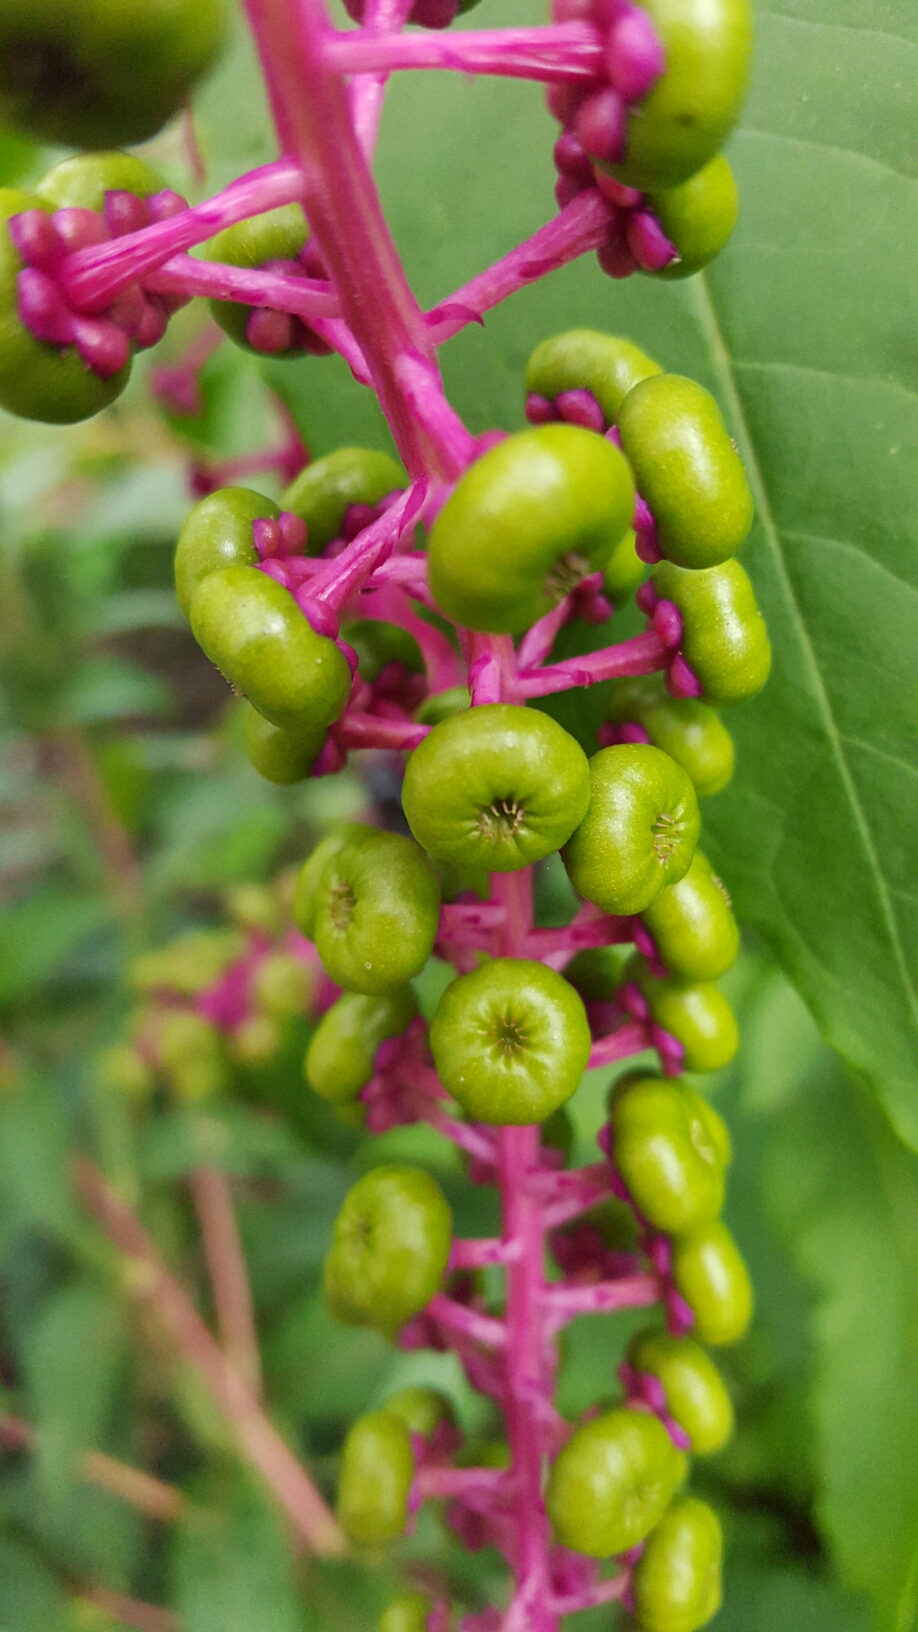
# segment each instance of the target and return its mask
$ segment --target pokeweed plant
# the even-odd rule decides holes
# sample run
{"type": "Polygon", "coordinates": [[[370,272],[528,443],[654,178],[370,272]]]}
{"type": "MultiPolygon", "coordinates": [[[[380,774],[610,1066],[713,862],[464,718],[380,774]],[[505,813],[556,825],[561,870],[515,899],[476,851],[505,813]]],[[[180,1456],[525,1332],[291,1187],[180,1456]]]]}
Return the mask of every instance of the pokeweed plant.
{"type": "MultiPolygon", "coordinates": [[[[402,1395],[354,1425],[344,1450],[338,1517],[354,1545],[376,1547],[401,1534],[423,1500],[445,1500],[449,1525],[472,1545],[495,1544],[512,1575],[506,1606],[462,1616],[464,1632],[550,1632],[564,1615],[619,1599],[647,1632],[692,1632],[719,1607],[720,1528],[710,1507],[684,1492],[689,1457],[719,1449],[731,1430],[731,1404],[705,1346],[735,1342],[752,1315],[748,1274],[720,1217],[730,1142],[718,1114],[681,1076],[726,1065],[738,1044],[734,1016],[715,983],[736,957],[739,936],[726,891],[699,849],[699,799],[730,779],[733,745],[714,708],[754,696],[769,675],[770,646],[748,577],[735,558],[753,520],[750,487],[712,396],[619,337],[576,329],[543,341],[525,373],[527,431],[472,436],[447,401],[437,368],[437,347],[516,290],[590,250],[608,275],[690,276],[721,250],[736,220],[736,186],[719,148],[738,117],[747,80],[750,28],[744,3],[560,4],[546,27],[406,36],[406,20],[442,30],[453,6],[368,4],[357,31],[335,31],[317,0],[248,0],[283,156],[192,209],[139,160],[113,151],[63,161],[29,195],[6,189],[0,399],[12,412],[63,424],[99,411],[125,387],[134,351],[156,344],[180,304],[203,294],[231,338],[266,357],[337,351],[379,398],[401,459],[345,448],[298,473],[279,506],[244,488],[218,489],[195,506],[178,543],[176,589],[200,645],[246,702],[246,748],[256,769],[278,784],[338,772],[355,749],[403,752],[406,835],[355,825],[331,835],[305,863],[292,906],[301,939],[270,957],[260,941],[182,1011],[166,1005],[112,1068],[165,1070],[187,1098],[212,1092],[215,1024],[252,1052],[267,1044],[271,1005],[308,1002],[318,960],[341,995],[325,1008],[304,1063],[309,1086],[371,1132],[425,1120],[465,1152],[474,1181],[498,1186],[504,1223],[494,1239],[454,1239],[447,1200],[427,1173],[391,1163],[368,1172],[345,1200],[325,1269],[325,1297],[339,1320],[374,1326],[403,1345],[455,1349],[472,1383],[504,1412],[507,1448],[493,1466],[470,1465],[442,1400],[402,1395]],[[392,70],[436,67],[543,81],[557,121],[558,218],[425,315],[400,265],[369,171],[385,80],[392,70]],[[552,1405],[558,1334],[577,1314],[660,1304],[666,1321],[637,1335],[621,1373],[623,1400],[571,1426],[552,1405]],[[618,1081],[595,1165],[568,1170],[564,1110],[585,1070],[655,1050],[658,1062],[618,1081]],[[620,682],[593,758],[537,705],[538,699],[612,679],[620,682]],[[635,591],[645,633],[552,663],[557,632],[573,619],[602,627],[635,591]],[[566,926],[535,924],[531,871],[558,853],[583,906],[566,926]],[[456,970],[427,1026],[409,986],[435,952],[456,970]],[[612,1203],[628,1208],[635,1228],[626,1248],[607,1239],[612,1203]],[[497,1268],[505,1279],[499,1309],[487,1308],[480,1274],[497,1268]],[[244,1008],[254,980],[265,1012],[244,1008]]],[[[385,1632],[450,1626],[447,1601],[412,1593],[386,1611],[385,1632]]],[[[52,126],[12,103],[23,129],[83,143],[86,111],[62,99],[52,126]]],[[[131,1227],[88,1171],[83,1191],[116,1232],[131,1227]]],[[[119,142],[147,129],[111,114],[89,139],[119,142]]],[[[307,1539],[338,1537],[319,1503],[308,1503],[307,1539]]],[[[168,113],[202,64],[193,52],[176,75],[168,113]]]]}

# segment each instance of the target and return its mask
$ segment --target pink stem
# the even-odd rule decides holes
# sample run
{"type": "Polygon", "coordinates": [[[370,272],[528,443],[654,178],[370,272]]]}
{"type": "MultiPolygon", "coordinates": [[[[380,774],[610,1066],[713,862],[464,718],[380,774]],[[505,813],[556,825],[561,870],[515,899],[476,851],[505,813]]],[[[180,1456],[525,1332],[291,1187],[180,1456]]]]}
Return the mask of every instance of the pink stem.
{"type": "Polygon", "coordinates": [[[440,1325],[486,1347],[501,1350],[506,1346],[507,1336],[504,1322],[482,1314],[438,1292],[427,1306],[427,1313],[440,1325]]]}
{"type": "Polygon", "coordinates": [[[585,687],[603,680],[647,674],[667,667],[673,655],[652,629],[616,645],[564,661],[520,677],[520,690],[524,697],[536,697],[575,687],[585,687]]]}
{"type": "Polygon", "coordinates": [[[427,315],[426,321],[438,346],[517,291],[602,244],[614,218],[614,209],[595,188],[588,188],[577,196],[553,219],[496,263],[450,295],[427,315]]]}
{"type": "MultiPolygon", "coordinates": [[[[367,160],[371,162],[375,146],[388,76],[387,71],[368,74],[358,74],[351,80],[348,91],[350,111],[358,141],[367,160]]],[[[367,0],[363,21],[364,32],[372,37],[396,32],[407,20],[414,0],[367,0]]]]}
{"type": "Polygon", "coordinates": [[[144,278],[144,287],[154,292],[196,295],[219,300],[228,300],[293,313],[308,321],[317,317],[338,317],[340,309],[337,297],[326,281],[273,272],[240,268],[221,263],[202,261],[187,255],[171,257],[156,271],[144,278]]]}
{"type": "Polygon", "coordinates": [[[547,82],[588,83],[604,75],[604,45],[598,30],[588,23],[573,22],[543,26],[411,35],[377,35],[368,29],[337,33],[326,42],[324,54],[327,64],[339,73],[388,72],[403,69],[434,69],[532,79],[547,82]]]}
{"type": "Polygon", "coordinates": [[[416,1475],[415,1486],[420,1499],[461,1498],[472,1495],[497,1496],[510,1483],[507,1470],[480,1467],[462,1468],[432,1466],[421,1468],[416,1475]]]}
{"type": "Polygon", "coordinates": [[[68,256],[62,269],[61,284],[67,300],[81,310],[96,310],[108,305],[117,291],[161,266],[175,254],[208,239],[225,228],[280,205],[298,201],[302,193],[302,179],[297,165],[286,158],[248,173],[214,197],[171,218],[97,246],[79,250],[68,256]]]}
{"type": "Polygon", "coordinates": [[[556,1183],[547,1193],[543,1202],[544,1222],[546,1229],[553,1229],[586,1211],[598,1202],[615,1193],[609,1164],[604,1162],[585,1168],[550,1176],[556,1183]]]}
{"type": "Polygon", "coordinates": [[[558,1596],[552,1598],[552,1607],[556,1615],[563,1616],[619,1600],[626,1596],[630,1582],[630,1572],[625,1572],[582,1592],[558,1596]]]}
{"type": "Polygon", "coordinates": [[[333,729],[336,738],[343,748],[350,750],[371,748],[410,751],[419,745],[431,728],[408,720],[400,721],[358,712],[347,712],[333,729]]]}
{"type": "MultiPolygon", "coordinates": [[[[400,452],[411,475],[455,479],[463,466],[450,437],[444,434],[442,409],[448,414],[423,317],[407,281],[351,121],[344,84],[329,67],[326,54],[333,33],[321,0],[247,0],[247,11],[256,38],[282,147],[301,167],[303,205],[341,302],[343,315],[362,352],[400,452]],[[425,390],[418,390],[417,367],[425,368],[425,390]]],[[[467,436],[456,416],[454,426],[467,436]]]]}
{"type": "Polygon", "coordinates": [[[519,1255],[519,1249],[503,1240],[487,1238],[483,1239],[454,1239],[450,1257],[450,1269],[473,1268],[504,1264],[515,1260],[519,1255]]]}
{"type": "Polygon", "coordinates": [[[650,1026],[645,1022],[635,1020],[626,1023],[593,1044],[588,1063],[588,1069],[595,1069],[642,1052],[654,1046],[650,1026]]]}
{"type": "Polygon", "coordinates": [[[491,1135],[483,1133],[473,1125],[461,1122],[433,1104],[424,1109],[424,1120],[458,1146],[477,1159],[490,1164],[496,1160],[496,1145],[491,1135]]]}
{"type": "Polygon", "coordinates": [[[426,497],[426,482],[414,484],[380,516],[359,534],[349,549],[325,564],[322,569],[309,580],[308,604],[321,603],[337,612],[350,597],[365,584],[376,568],[391,555],[399,542],[412,528],[421,515],[426,497]]]}
{"type": "Polygon", "coordinates": [[[566,1286],[561,1284],[554,1284],[544,1288],[544,1302],[552,1325],[556,1327],[582,1314],[618,1311],[625,1308],[645,1307],[660,1300],[661,1288],[657,1275],[645,1274],[590,1284],[566,1286]]]}

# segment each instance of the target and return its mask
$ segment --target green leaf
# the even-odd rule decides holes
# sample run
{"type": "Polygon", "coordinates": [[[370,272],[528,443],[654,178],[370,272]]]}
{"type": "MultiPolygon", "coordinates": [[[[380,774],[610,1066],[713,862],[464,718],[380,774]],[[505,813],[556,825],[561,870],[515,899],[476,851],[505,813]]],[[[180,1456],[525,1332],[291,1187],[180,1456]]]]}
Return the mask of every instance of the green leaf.
{"type": "Polygon", "coordinates": [[[299,1602],[293,1563],[293,1551],[278,1514],[259,1489],[239,1480],[220,1510],[213,1504],[197,1512],[180,1526],[172,1554],[177,1606],[185,1632],[295,1632],[303,1632],[303,1612],[299,1602]]]}
{"type": "Polygon", "coordinates": [[[114,656],[100,656],[85,660],[78,668],[71,681],[61,692],[57,710],[59,721],[62,725],[89,724],[118,719],[133,715],[157,715],[167,711],[172,701],[171,691],[164,681],[133,664],[114,656]]]}
{"type": "Polygon", "coordinates": [[[842,1576],[851,1588],[871,1594],[879,1632],[913,1632],[918,1623],[918,1380],[915,1364],[915,1333],[918,1328],[918,1159],[897,1141],[871,1102],[830,1061],[789,1105],[778,1123],[771,1152],[770,1194],[791,1252],[819,1298],[810,1327],[815,1366],[811,1401],[821,1482],[817,1511],[842,1576]]]}
{"type": "Polygon", "coordinates": [[[88,1282],[78,1282],[51,1296],[31,1330],[25,1356],[25,1379],[29,1416],[37,1432],[37,1464],[48,1491],[67,1486],[74,1475],[78,1452],[100,1446],[124,1363],[128,1338],[124,1304],[113,1295],[88,1282]]]}
{"type": "Polygon", "coordinates": [[[107,903],[97,898],[74,895],[55,886],[48,886],[0,914],[0,1004],[15,1001],[45,981],[54,978],[81,945],[110,921],[111,909],[107,903]]]}
{"type": "Polygon", "coordinates": [[[774,1567],[728,1573],[723,1611],[710,1623],[710,1632],[781,1632],[871,1632],[870,1617],[860,1604],[843,1593],[831,1583],[800,1569],[774,1567]]]}
{"type": "Polygon", "coordinates": [[[68,1599],[46,1568],[19,1542],[8,1536],[0,1536],[0,1632],[63,1632],[68,1623],[68,1599]]]}

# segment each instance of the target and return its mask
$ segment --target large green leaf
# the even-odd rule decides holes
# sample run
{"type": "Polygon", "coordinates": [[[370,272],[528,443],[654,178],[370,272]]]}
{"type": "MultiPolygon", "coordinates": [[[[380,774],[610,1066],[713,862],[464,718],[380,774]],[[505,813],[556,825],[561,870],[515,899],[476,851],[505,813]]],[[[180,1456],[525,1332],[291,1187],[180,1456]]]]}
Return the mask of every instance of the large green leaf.
{"type": "MultiPolygon", "coordinates": [[[[303,1618],[295,1577],[293,1555],[279,1517],[262,1493],[240,1478],[227,1493],[229,1499],[220,1510],[214,1505],[196,1510],[178,1530],[172,1556],[177,1606],[186,1632],[302,1632],[303,1618]]],[[[201,1493],[212,1499],[214,1490],[201,1493]]]]}
{"type": "Polygon", "coordinates": [[[772,1139],[770,1193],[791,1250],[819,1297],[812,1323],[814,1378],[811,1397],[821,1481],[817,1512],[842,1574],[851,1587],[870,1593],[881,1632],[912,1632],[918,1624],[918,1379],[915,1366],[915,1333],[918,1328],[918,1158],[901,1146],[869,1100],[829,1061],[787,1108],[772,1139]]]}

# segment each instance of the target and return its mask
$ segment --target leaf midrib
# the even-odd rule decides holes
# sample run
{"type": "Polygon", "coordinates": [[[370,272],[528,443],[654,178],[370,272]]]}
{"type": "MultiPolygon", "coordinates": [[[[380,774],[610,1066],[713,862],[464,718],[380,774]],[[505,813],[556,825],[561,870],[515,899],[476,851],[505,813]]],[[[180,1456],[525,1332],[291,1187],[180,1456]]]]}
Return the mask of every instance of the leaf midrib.
{"type": "Polygon", "coordinates": [[[779,529],[774,517],[753,439],[734,374],[733,365],[720,325],[706,276],[702,273],[692,280],[688,290],[710,348],[713,365],[730,408],[756,502],[759,518],[776,566],[791,614],[833,755],[853,811],[900,976],[916,1028],[918,1024],[918,992],[912,980],[885,876],[881,869],[878,852],[847,761],[841,735],[810,636],[787,567],[779,529]]]}

